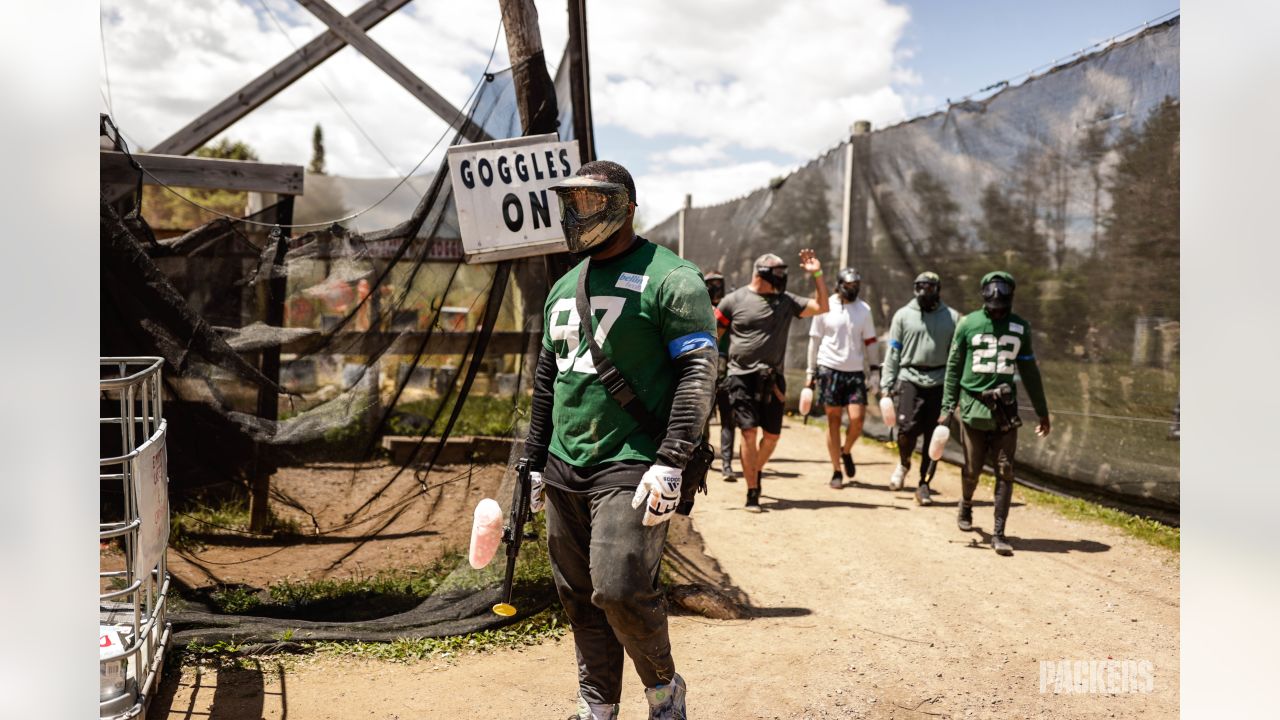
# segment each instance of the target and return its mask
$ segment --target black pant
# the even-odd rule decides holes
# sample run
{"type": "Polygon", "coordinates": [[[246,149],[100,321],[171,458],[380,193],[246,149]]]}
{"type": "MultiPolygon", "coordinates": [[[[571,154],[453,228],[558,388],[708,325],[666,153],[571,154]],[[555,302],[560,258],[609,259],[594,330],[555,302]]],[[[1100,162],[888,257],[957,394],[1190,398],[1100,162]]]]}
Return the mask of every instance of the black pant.
{"type": "Polygon", "coordinates": [[[644,507],[633,509],[630,503],[645,467],[632,464],[619,465],[619,472],[634,472],[636,482],[630,487],[612,487],[571,493],[550,483],[576,470],[552,455],[547,464],[546,511],[548,548],[557,592],[571,623],[579,670],[580,695],[589,703],[611,704],[620,702],[624,651],[629,655],[645,688],[670,682],[675,673],[668,631],[666,605],[660,588],[659,571],[668,523],[650,527],[642,525],[644,507]]]}
{"type": "Polygon", "coordinates": [[[1013,488],[1013,471],[1017,440],[1017,431],[1015,427],[1005,431],[975,429],[965,423],[961,423],[965,449],[965,464],[962,477],[963,506],[969,507],[983,467],[990,455],[995,472],[994,513],[994,535],[1003,535],[1010,506],[1013,488]]]}
{"type": "Polygon", "coordinates": [[[910,469],[912,456],[918,438],[923,438],[922,455],[920,470],[921,482],[925,482],[933,462],[928,456],[928,448],[941,411],[941,404],[944,388],[940,386],[932,387],[921,387],[904,380],[898,383],[898,395],[896,399],[896,410],[898,417],[898,432],[897,439],[901,465],[910,469]]]}
{"type": "Polygon", "coordinates": [[[731,403],[727,392],[722,384],[717,390],[715,401],[721,428],[720,446],[722,465],[722,472],[727,475],[732,473],[732,464],[734,437],[734,426],[731,403]]]}

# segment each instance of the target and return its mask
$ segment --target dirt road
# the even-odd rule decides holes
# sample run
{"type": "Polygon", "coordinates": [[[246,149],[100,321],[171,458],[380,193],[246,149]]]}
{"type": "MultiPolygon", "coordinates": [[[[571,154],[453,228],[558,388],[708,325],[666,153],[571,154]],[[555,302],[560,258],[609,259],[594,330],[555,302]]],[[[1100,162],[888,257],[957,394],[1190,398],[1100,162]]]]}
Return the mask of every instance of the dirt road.
{"type": "MultiPolygon", "coordinates": [[[[1015,556],[998,557],[980,532],[960,533],[954,523],[960,473],[944,465],[934,482],[939,502],[932,508],[915,507],[910,491],[890,492],[886,484],[897,455],[865,441],[855,450],[859,471],[854,484],[831,490],[823,430],[789,421],[764,483],[764,514],[743,512],[744,485],[724,483],[713,470],[711,494],[700,498],[692,519],[710,553],[751,601],[754,618],[729,622],[682,616],[670,621],[677,666],[688,682],[691,718],[1176,718],[1179,692],[1179,572],[1177,556],[1103,526],[1067,520],[1045,509],[1021,505],[1017,493],[1008,528],[1015,556]],[[1041,693],[1041,661],[1110,659],[1150,662],[1152,692],[1110,695],[1041,693]]],[[[461,718],[565,718],[577,689],[572,638],[535,647],[408,665],[319,657],[283,671],[263,657],[260,671],[185,668],[176,693],[153,709],[152,718],[392,719],[461,718]]],[[[627,669],[622,718],[644,718],[646,709],[633,671],[627,669]]],[[[977,528],[990,530],[991,506],[983,501],[974,512],[977,528]]],[[[990,500],[990,489],[979,489],[979,500],[990,500]]]]}

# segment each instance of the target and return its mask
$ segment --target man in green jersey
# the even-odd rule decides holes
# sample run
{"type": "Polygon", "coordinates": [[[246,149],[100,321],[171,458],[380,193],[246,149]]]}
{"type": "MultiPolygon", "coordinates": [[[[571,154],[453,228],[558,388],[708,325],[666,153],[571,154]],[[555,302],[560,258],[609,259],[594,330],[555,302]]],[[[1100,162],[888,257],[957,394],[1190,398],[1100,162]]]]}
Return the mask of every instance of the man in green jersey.
{"type": "Polygon", "coordinates": [[[891,322],[887,353],[881,377],[881,394],[893,398],[897,417],[897,439],[900,461],[889,481],[890,488],[897,491],[903,487],[917,441],[923,439],[920,479],[915,495],[919,505],[933,504],[929,483],[931,464],[927,451],[941,411],[945,368],[959,313],[941,301],[939,275],[927,271],[919,274],[913,284],[914,298],[894,314],[891,322]]]}
{"type": "Polygon", "coordinates": [[[993,271],[984,276],[980,282],[984,307],[963,317],[956,327],[946,367],[940,424],[944,424],[958,405],[965,449],[965,464],[962,476],[962,499],[959,505],[958,527],[965,532],[972,529],[972,497],[986,458],[991,455],[996,477],[992,547],[1000,555],[1012,555],[1012,548],[1005,536],[1005,527],[1012,495],[1014,457],[1017,443],[1017,428],[1021,423],[1016,402],[1015,376],[1020,376],[1038,418],[1037,436],[1046,437],[1050,431],[1050,419],[1041,379],[1032,346],[1032,333],[1029,323],[1011,311],[1015,284],[1013,276],[1003,271],[993,271]]]}
{"type": "Polygon", "coordinates": [[[545,304],[543,345],[535,371],[532,412],[526,450],[532,474],[532,509],[546,508],[547,539],[555,586],[572,626],[579,670],[578,719],[614,720],[620,699],[624,651],[630,658],[645,687],[651,719],[685,719],[685,682],[675,671],[659,574],[668,521],[680,501],[683,469],[701,438],[713,399],[716,375],[715,319],[701,273],[692,264],[634,234],[635,186],[629,173],[617,163],[598,161],[584,164],[575,176],[556,186],[568,250],[584,260],[554,284],[545,304]],[[597,373],[595,354],[615,368],[634,393],[625,408],[603,381],[616,388],[610,368],[597,373]],[[580,277],[584,274],[588,319],[598,351],[586,341],[577,308],[580,277]],[[648,415],[666,429],[662,437],[653,437],[638,418],[648,415]]]}

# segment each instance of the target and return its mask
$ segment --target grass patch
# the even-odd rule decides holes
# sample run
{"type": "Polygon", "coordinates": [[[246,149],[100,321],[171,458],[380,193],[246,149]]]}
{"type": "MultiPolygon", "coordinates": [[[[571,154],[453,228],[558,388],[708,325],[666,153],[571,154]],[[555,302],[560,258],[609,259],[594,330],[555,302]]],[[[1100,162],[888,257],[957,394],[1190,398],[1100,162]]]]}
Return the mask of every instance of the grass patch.
{"type": "MultiPolygon", "coordinates": [[[[418,568],[387,570],[353,577],[310,580],[286,578],[260,589],[244,586],[222,586],[200,595],[219,612],[229,614],[248,614],[265,617],[333,621],[357,621],[382,617],[411,609],[427,598],[442,592],[464,592],[499,586],[503,580],[505,557],[501,550],[487,567],[478,571],[471,568],[463,551],[451,550],[429,565],[418,568]]],[[[538,513],[526,527],[538,536],[522,543],[514,578],[516,594],[531,588],[546,587],[552,583],[551,566],[545,543],[545,518],[538,513]]]]}
{"type": "MultiPolygon", "coordinates": [[[[198,505],[191,503],[186,507],[171,513],[170,544],[176,548],[184,550],[200,550],[203,546],[199,538],[203,536],[226,534],[234,535],[250,532],[250,514],[247,501],[241,498],[236,498],[209,505],[198,505]]],[[[302,531],[297,520],[281,518],[269,512],[266,535],[296,535],[302,531]]]]}
{"type": "Polygon", "coordinates": [[[562,638],[570,626],[559,603],[525,620],[506,627],[482,631],[465,635],[440,638],[402,638],[386,643],[344,642],[324,642],[308,643],[316,652],[336,656],[405,663],[429,659],[447,659],[464,655],[490,652],[501,649],[515,649],[539,644],[545,640],[562,638]]]}
{"type": "MultiPolygon", "coordinates": [[[[523,393],[514,407],[510,398],[485,395],[473,395],[467,398],[452,432],[454,436],[469,435],[504,436],[510,433],[514,421],[519,417],[527,416],[531,403],[531,395],[523,393]]],[[[439,397],[398,404],[388,422],[388,434],[419,436],[423,434],[440,407],[442,401],[439,397]]],[[[456,397],[450,397],[430,435],[435,436],[442,432],[455,403],[456,397]]]]}
{"type": "MultiPolygon", "coordinates": [[[[1015,493],[1028,504],[1048,508],[1069,519],[1105,524],[1119,529],[1132,537],[1176,553],[1180,552],[1180,528],[1169,526],[1159,522],[1078,498],[1060,496],[1020,485],[1015,485],[1015,493]]],[[[979,480],[984,487],[994,488],[994,476],[984,473],[979,480]]]]}

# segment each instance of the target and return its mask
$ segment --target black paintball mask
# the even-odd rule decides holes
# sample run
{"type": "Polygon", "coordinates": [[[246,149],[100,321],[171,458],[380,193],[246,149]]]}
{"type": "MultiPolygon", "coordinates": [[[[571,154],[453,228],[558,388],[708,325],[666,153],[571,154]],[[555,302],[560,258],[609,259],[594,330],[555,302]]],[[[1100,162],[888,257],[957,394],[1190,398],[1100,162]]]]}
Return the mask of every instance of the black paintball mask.
{"type": "Polygon", "coordinates": [[[710,272],[704,275],[704,280],[710,299],[712,305],[716,307],[725,295],[725,282],[723,276],[717,272],[710,272]]]}
{"type": "Polygon", "coordinates": [[[778,294],[784,293],[787,285],[787,265],[782,264],[773,266],[761,265],[757,265],[755,268],[756,275],[768,282],[778,294]]]}
{"type": "Polygon", "coordinates": [[[838,274],[837,292],[843,302],[848,303],[852,302],[856,300],[860,291],[861,283],[861,275],[852,267],[841,270],[838,274]]]}
{"type": "Polygon", "coordinates": [[[930,312],[936,309],[940,303],[940,279],[936,273],[930,272],[924,272],[917,276],[914,282],[914,295],[922,311],[930,312]]]}
{"type": "Polygon", "coordinates": [[[568,252],[580,255],[589,255],[602,249],[630,219],[630,198],[626,187],[621,184],[598,180],[585,176],[577,176],[552,187],[559,201],[561,221],[568,252]]]}
{"type": "Polygon", "coordinates": [[[994,272],[984,276],[981,288],[984,307],[992,317],[1004,317],[1011,311],[1015,286],[1012,276],[1002,272],[994,272]]]}

